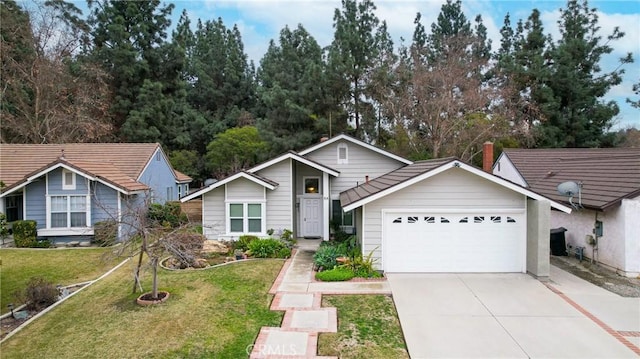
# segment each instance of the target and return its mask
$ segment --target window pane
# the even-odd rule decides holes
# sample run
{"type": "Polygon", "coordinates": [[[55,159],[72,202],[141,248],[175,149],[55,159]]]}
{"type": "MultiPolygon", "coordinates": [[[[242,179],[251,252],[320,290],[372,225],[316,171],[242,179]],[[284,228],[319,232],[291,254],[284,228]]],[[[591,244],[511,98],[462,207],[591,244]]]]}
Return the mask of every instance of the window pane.
{"type": "Polygon", "coordinates": [[[332,203],[332,221],[338,225],[342,225],[342,209],[339,200],[333,200],[332,203]]]}
{"type": "Polygon", "coordinates": [[[73,181],[74,173],[72,172],[64,172],[64,185],[67,186],[71,186],[73,185],[73,181]]]}
{"type": "Polygon", "coordinates": [[[261,208],[261,204],[248,204],[248,217],[251,218],[261,218],[261,213],[262,215],[261,208]]]}
{"type": "Polygon", "coordinates": [[[304,180],[304,183],[305,193],[319,193],[319,179],[317,178],[308,178],[304,180]]]}
{"type": "MultiPolygon", "coordinates": [[[[66,212],[67,210],[67,197],[65,196],[55,196],[51,197],[51,211],[54,212],[66,212]]],[[[66,222],[65,225],[66,227],[66,222]]]]}
{"type": "Polygon", "coordinates": [[[243,205],[241,204],[230,204],[230,217],[234,218],[243,217],[243,205]]]}
{"type": "Polygon", "coordinates": [[[84,212],[81,212],[77,213],[71,213],[71,227],[86,227],[86,213],[84,212]]]}
{"type": "Polygon", "coordinates": [[[243,220],[241,219],[231,219],[230,222],[230,232],[243,232],[243,220]]]}
{"type": "Polygon", "coordinates": [[[251,232],[260,232],[262,231],[261,224],[261,219],[249,219],[248,222],[249,222],[249,226],[248,231],[251,232]]]}
{"type": "Polygon", "coordinates": [[[353,211],[349,211],[349,212],[344,213],[343,220],[343,225],[348,226],[353,226],[353,211]]]}
{"type": "Polygon", "coordinates": [[[74,212],[86,211],[86,197],[84,196],[72,196],[74,197],[70,197],[70,201],[71,211],[74,212]]]}
{"type": "Polygon", "coordinates": [[[54,228],[67,227],[67,213],[52,213],[51,216],[51,227],[54,228]]]}
{"type": "Polygon", "coordinates": [[[338,147],[339,159],[344,160],[347,158],[347,149],[344,147],[340,147],[339,149],[338,147]]]}

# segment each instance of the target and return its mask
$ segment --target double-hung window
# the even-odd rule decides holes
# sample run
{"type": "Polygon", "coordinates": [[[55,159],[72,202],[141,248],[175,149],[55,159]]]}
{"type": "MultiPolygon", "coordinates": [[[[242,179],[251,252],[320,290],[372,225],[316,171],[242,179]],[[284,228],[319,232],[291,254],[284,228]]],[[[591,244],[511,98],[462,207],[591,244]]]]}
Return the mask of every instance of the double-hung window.
{"type": "Polygon", "coordinates": [[[51,217],[50,228],[63,228],[86,227],[87,223],[86,219],[87,215],[87,196],[51,196],[50,201],[51,217]]]}
{"type": "Polygon", "coordinates": [[[231,203],[228,205],[229,221],[229,233],[264,233],[264,222],[263,203],[231,203]]]}

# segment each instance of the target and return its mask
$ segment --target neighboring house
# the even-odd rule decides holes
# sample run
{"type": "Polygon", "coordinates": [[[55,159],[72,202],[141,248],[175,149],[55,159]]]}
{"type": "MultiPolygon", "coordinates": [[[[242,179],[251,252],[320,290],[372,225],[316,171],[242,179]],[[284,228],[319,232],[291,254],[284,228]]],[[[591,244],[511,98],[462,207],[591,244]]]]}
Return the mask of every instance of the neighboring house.
{"type": "MultiPolygon", "coordinates": [[[[159,144],[155,143],[74,143],[70,144],[0,144],[0,180],[3,184],[0,194],[0,211],[6,213],[8,221],[23,220],[33,220],[37,222],[38,236],[57,241],[77,240],[91,237],[94,233],[94,224],[101,221],[113,219],[122,223],[125,216],[134,216],[141,207],[153,202],[161,203],[177,200],[188,192],[191,178],[173,169],[159,144]]],[[[119,236],[125,236],[127,231],[124,224],[119,227],[119,236]]]]}
{"type": "Polygon", "coordinates": [[[570,212],[570,208],[531,191],[453,158],[419,162],[415,163],[345,135],[340,135],[299,152],[291,152],[224,179],[184,197],[182,202],[201,197],[203,202],[203,224],[207,238],[236,238],[244,234],[265,235],[268,229],[292,229],[296,236],[329,239],[329,220],[333,221],[358,237],[365,256],[372,252],[378,269],[389,272],[528,272],[540,277],[547,277],[549,269],[549,208],[570,212]]]}
{"type": "Polygon", "coordinates": [[[585,248],[584,255],[625,275],[635,277],[640,275],[640,148],[615,148],[606,149],[505,149],[493,167],[493,173],[548,197],[568,205],[573,204],[576,209],[570,214],[553,211],[551,217],[551,228],[563,227],[567,229],[565,235],[568,246],[585,248]],[[581,195],[577,194],[570,199],[557,193],[557,185],[571,180],[582,185],[581,195]],[[602,234],[594,241],[596,225],[602,229],[602,234]]]}

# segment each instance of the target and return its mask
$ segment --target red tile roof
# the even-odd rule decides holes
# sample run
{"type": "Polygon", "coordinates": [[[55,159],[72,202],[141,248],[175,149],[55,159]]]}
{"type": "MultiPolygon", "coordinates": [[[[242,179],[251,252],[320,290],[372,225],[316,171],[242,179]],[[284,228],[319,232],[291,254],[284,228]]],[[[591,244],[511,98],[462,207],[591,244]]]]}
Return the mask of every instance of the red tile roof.
{"type": "MultiPolygon", "coordinates": [[[[160,145],[156,143],[73,143],[69,144],[0,144],[0,179],[9,189],[24,182],[30,176],[58,163],[63,163],[128,191],[134,191],[148,188],[147,186],[137,181],[146,165],[160,145]]],[[[174,170],[177,181],[189,181],[189,177],[174,170]]]]}
{"type": "MultiPolygon", "coordinates": [[[[568,198],[560,195],[557,191],[557,187],[561,182],[572,181],[582,183],[582,205],[588,208],[604,210],[619,203],[623,198],[632,198],[640,195],[640,148],[584,149],[504,149],[503,152],[516,167],[531,189],[559,202],[568,203],[568,198]]],[[[576,203],[578,198],[571,200],[576,203]]]]}

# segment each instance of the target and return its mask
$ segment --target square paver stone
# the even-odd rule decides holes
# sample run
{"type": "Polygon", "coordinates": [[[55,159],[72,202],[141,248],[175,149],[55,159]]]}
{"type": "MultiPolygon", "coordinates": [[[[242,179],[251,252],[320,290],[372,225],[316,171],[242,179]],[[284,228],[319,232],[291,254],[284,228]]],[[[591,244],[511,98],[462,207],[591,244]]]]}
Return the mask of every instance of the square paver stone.
{"type": "Polygon", "coordinates": [[[295,332],[287,331],[271,330],[268,334],[267,339],[261,347],[257,348],[260,353],[264,355],[293,356],[302,356],[307,355],[307,347],[309,334],[304,332],[295,332]]]}
{"type": "Polygon", "coordinates": [[[292,313],[291,328],[306,329],[310,329],[325,330],[329,328],[329,318],[330,312],[325,310],[306,310],[304,311],[295,311],[292,313]]]}
{"type": "Polygon", "coordinates": [[[279,305],[280,308],[312,308],[314,299],[314,294],[310,293],[285,293],[281,295],[279,305]]]}

